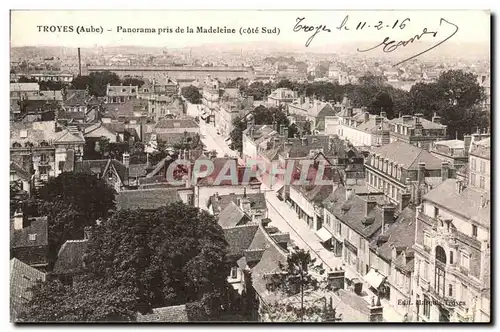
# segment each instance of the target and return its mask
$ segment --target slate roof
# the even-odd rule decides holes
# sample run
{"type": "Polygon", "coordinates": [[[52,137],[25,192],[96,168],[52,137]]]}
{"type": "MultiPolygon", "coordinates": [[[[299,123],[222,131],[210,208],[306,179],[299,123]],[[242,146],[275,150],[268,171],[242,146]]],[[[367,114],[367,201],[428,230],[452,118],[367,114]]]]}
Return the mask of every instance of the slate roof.
{"type": "Polygon", "coordinates": [[[491,201],[483,207],[481,207],[481,194],[488,200],[490,200],[490,193],[479,190],[470,186],[466,188],[459,194],[456,187],[456,179],[448,179],[438,186],[424,195],[423,199],[437,204],[444,209],[448,210],[452,213],[456,213],[468,219],[478,223],[489,229],[491,221],[491,201]]]}
{"type": "Polygon", "coordinates": [[[418,170],[418,164],[421,162],[425,162],[427,170],[434,169],[441,169],[441,160],[433,155],[428,151],[407,143],[399,141],[396,141],[389,144],[373,149],[373,153],[381,156],[382,157],[402,165],[404,169],[411,170],[418,170]]]}
{"type": "Polygon", "coordinates": [[[11,218],[10,241],[11,248],[32,247],[44,246],[48,246],[48,224],[47,217],[38,217],[36,218],[30,218],[26,221],[27,225],[19,230],[14,230],[14,220],[11,218]],[[30,240],[29,235],[32,234],[36,234],[35,240],[30,240]]]}
{"type": "Polygon", "coordinates": [[[117,194],[116,199],[117,207],[120,209],[137,209],[154,210],[164,206],[181,200],[176,188],[160,188],[158,189],[147,189],[129,190],[121,191],[117,194]]]}
{"type": "Polygon", "coordinates": [[[388,237],[388,241],[377,247],[377,239],[373,240],[370,245],[376,248],[376,254],[390,262],[392,258],[392,248],[397,247],[399,248],[404,247],[412,251],[412,247],[415,242],[415,228],[416,212],[414,207],[408,206],[401,212],[395,222],[389,226],[387,230],[386,230],[383,235],[388,237]]]}
{"type": "Polygon", "coordinates": [[[152,313],[146,314],[145,315],[139,314],[137,316],[137,322],[143,323],[174,322],[188,322],[189,320],[186,308],[186,305],[178,305],[176,306],[172,306],[152,309],[152,313]]]}
{"type": "Polygon", "coordinates": [[[137,118],[136,113],[140,113],[142,117],[147,115],[147,107],[148,105],[146,100],[138,99],[127,100],[125,103],[108,103],[103,105],[105,112],[105,117],[110,117],[115,119],[126,118],[137,118]]]}
{"type": "MultiPolygon", "coordinates": [[[[212,206],[215,215],[216,215],[226,208],[231,202],[236,203],[238,202],[238,199],[243,199],[243,194],[237,194],[239,195],[233,193],[228,195],[212,195],[209,199],[208,203],[208,207],[212,206]]],[[[246,194],[247,199],[250,201],[250,205],[252,209],[259,210],[267,210],[267,205],[264,193],[253,193],[251,194],[246,194]]]]}
{"type": "Polygon", "coordinates": [[[245,225],[223,229],[224,235],[226,240],[228,244],[228,255],[232,256],[239,257],[243,256],[245,251],[249,248],[252,242],[259,227],[259,224],[247,224],[245,225]]]}
{"type": "Polygon", "coordinates": [[[32,295],[28,289],[36,284],[37,280],[45,281],[46,277],[45,273],[29,266],[16,258],[12,258],[10,262],[10,292],[11,314],[11,318],[15,319],[15,316],[22,311],[26,302],[30,300],[32,295]]]}
{"type": "Polygon", "coordinates": [[[361,198],[353,193],[347,201],[346,198],[346,188],[340,185],[335,190],[323,203],[325,208],[349,227],[365,238],[369,239],[378,233],[381,229],[383,217],[383,212],[378,203],[384,203],[386,199],[382,196],[372,196],[377,202],[377,206],[373,208],[367,216],[366,213],[366,198],[361,198]],[[369,219],[369,223],[365,221],[369,219]]]}
{"type": "MultiPolygon", "coordinates": [[[[424,118],[420,118],[420,124],[421,122],[423,128],[426,129],[442,129],[446,128],[446,125],[439,124],[428,120],[424,118]]],[[[388,120],[393,124],[404,124],[402,116],[391,120],[388,120]]],[[[415,116],[408,124],[414,127],[415,125],[415,116]]]]}
{"type": "Polygon", "coordinates": [[[31,178],[30,172],[24,169],[15,162],[11,161],[10,166],[10,170],[15,172],[19,177],[26,181],[29,181],[31,178]]]}
{"type": "Polygon", "coordinates": [[[72,274],[81,272],[83,268],[83,256],[87,248],[88,244],[88,240],[67,240],[61,247],[58,253],[57,260],[54,266],[53,272],[57,274],[72,274]]]}
{"type": "Polygon", "coordinates": [[[75,161],[74,166],[74,172],[77,173],[83,173],[97,175],[102,175],[107,166],[109,162],[109,159],[105,159],[101,160],[87,160],[75,161]]]}

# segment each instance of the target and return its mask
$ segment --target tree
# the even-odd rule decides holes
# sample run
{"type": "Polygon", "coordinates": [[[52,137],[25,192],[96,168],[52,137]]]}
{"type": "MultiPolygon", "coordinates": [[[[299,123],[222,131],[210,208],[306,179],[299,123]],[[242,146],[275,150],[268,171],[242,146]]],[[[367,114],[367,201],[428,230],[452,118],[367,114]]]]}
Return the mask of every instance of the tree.
{"type": "Polygon", "coordinates": [[[70,313],[72,321],[133,320],[136,312],[147,313],[152,308],[190,303],[204,313],[207,320],[219,317],[221,308],[225,303],[230,287],[226,280],[231,269],[226,260],[227,246],[222,229],[212,215],[197,208],[180,203],[172,203],[156,211],[120,210],[109,219],[94,227],[84,258],[86,273],[73,289],[65,288],[55,282],[47,287],[57,291],[52,303],[46,292],[34,291],[32,300],[28,303],[26,317],[36,317],[38,321],[54,320],[59,321],[70,313]],[[40,303],[50,308],[50,315],[40,312],[40,303]],[[67,308],[76,308],[71,312],[67,308]]]}
{"type": "Polygon", "coordinates": [[[447,133],[450,138],[458,137],[462,138],[464,134],[470,133],[479,128],[487,128],[489,125],[489,118],[488,114],[479,110],[478,105],[484,98],[484,92],[478,83],[476,75],[460,70],[449,70],[441,74],[436,82],[426,84],[420,83],[413,86],[410,91],[411,104],[412,108],[415,113],[423,113],[426,118],[430,119],[434,113],[442,117],[442,122],[447,125],[447,133]]]}
{"type": "Polygon", "coordinates": [[[89,94],[100,97],[106,96],[107,90],[107,85],[109,84],[113,86],[117,86],[120,85],[121,81],[119,77],[115,72],[109,72],[92,72],[89,76],[89,94]]]}
{"type": "Polygon", "coordinates": [[[95,147],[96,152],[99,152],[101,156],[101,158],[105,159],[109,156],[111,149],[110,143],[110,139],[104,136],[101,136],[95,147]]]}
{"type": "Polygon", "coordinates": [[[293,83],[288,79],[283,79],[277,84],[277,88],[284,88],[293,89],[293,83]]]}
{"type": "Polygon", "coordinates": [[[123,79],[122,84],[125,86],[137,86],[138,88],[142,87],[145,83],[142,79],[129,77],[123,79]]]}
{"type": "Polygon", "coordinates": [[[83,232],[85,227],[95,225],[97,219],[107,219],[111,211],[115,209],[115,192],[102,179],[98,179],[93,175],[81,173],[63,173],[55,178],[51,178],[45,186],[39,189],[38,194],[38,213],[42,215],[47,215],[49,226],[48,233],[51,258],[55,258],[60,247],[66,240],[83,238],[83,232]]]}
{"type": "Polygon", "coordinates": [[[202,97],[198,89],[194,86],[190,85],[190,86],[181,88],[181,92],[182,96],[187,99],[190,103],[195,104],[199,104],[201,103],[201,99],[202,97]]]}
{"type": "Polygon", "coordinates": [[[71,84],[73,89],[82,90],[84,90],[91,86],[91,80],[90,76],[82,76],[78,75],[80,76],[75,77],[72,82],[71,84]]]}
{"type": "Polygon", "coordinates": [[[268,277],[266,287],[269,291],[276,292],[280,292],[288,297],[294,296],[300,294],[299,309],[290,302],[286,303],[282,301],[276,305],[271,305],[268,311],[278,313],[284,304],[287,311],[292,312],[300,321],[304,321],[305,315],[318,314],[317,310],[314,310],[315,304],[307,309],[304,299],[305,290],[313,291],[322,287],[327,288],[325,281],[319,278],[326,272],[322,265],[314,265],[316,260],[311,258],[310,253],[300,249],[296,248],[287,258],[286,264],[279,264],[281,271],[273,274],[268,277]]]}

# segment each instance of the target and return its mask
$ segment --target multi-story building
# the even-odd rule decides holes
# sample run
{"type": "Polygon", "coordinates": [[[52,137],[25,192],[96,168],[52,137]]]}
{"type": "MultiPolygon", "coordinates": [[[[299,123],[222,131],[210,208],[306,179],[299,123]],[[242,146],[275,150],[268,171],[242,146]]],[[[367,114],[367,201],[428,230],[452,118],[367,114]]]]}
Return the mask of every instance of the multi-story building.
{"type": "Polygon", "coordinates": [[[125,86],[122,85],[118,86],[111,86],[108,82],[106,93],[106,103],[124,103],[129,100],[138,98],[138,86],[131,86],[133,85],[125,86]]]}
{"type": "Polygon", "coordinates": [[[394,203],[399,204],[399,200],[402,193],[411,193],[412,201],[417,202],[426,191],[447,179],[450,175],[448,163],[441,160],[425,150],[409,144],[399,141],[398,141],[379,147],[373,150],[365,162],[366,179],[366,183],[372,187],[382,191],[394,203]]]}
{"type": "Polygon", "coordinates": [[[244,118],[253,108],[253,97],[243,97],[238,89],[231,88],[223,90],[218,109],[215,113],[215,124],[219,132],[224,138],[228,138],[234,127],[234,121],[238,118],[244,118]]]}
{"type": "Polygon", "coordinates": [[[35,183],[42,181],[46,181],[51,177],[55,177],[64,171],[66,161],[72,164],[75,156],[82,156],[85,143],[84,135],[73,127],[63,127],[54,121],[46,121],[42,122],[22,123],[11,123],[11,130],[10,134],[11,144],[10,154],[13,161],[24,169],[33,171],[35,183]]]}
{"type": "Polygon", "coordinates": [[[430,153],[443,161],[449,162],[447,163],[456,170],[458,170],[468,162],[468,151],[465,150],[465,142],[462,140],[450,140],[433,142],[430,148],[430,153]]]}
{"type": "Polygon", "coordinates": [[[413,115],[404,115],[389,121],[390,135],[390,142],[400,141],[420,147],[428,150],[433,142],[446,139],[446,126],[440,123],[441,119],[438,115],[434,115],[431,121],[425,119],[421,113],[413,115]]]}
{"type": "Polygon", "coordinates": [[[219,100],[221,96],[222,90],[221,83],[218,79],[207,76],[204,83],[203,87],[202,96],[202,104],[210,111],[215,111],[219,106],[219,100]]]}
{"type": "Polygon", "coordinates": [[[469,165],[476,167],[470,167],[469,182],[465,183],[458,179],[449,179],[425,195],[417,213],[416,226],[415,257],[414,294],[412,302],[421,304],[414,307],[416,321],[490,322],[490,273],[491,269],[490,242],[490,215],[491,211],[490,194],[490,138],[471,144],[469,165]],[[471,179],[474,173],[475,180],[471,179]]]}
{"type": "Polygon", "coordinates": [[[271,92],[271,93],[267,98],[267,100],[268,104],[277,107],[291,103],[298,97],[298,95],[297,91],[293,91],[287,88],[279,88],[275,90],[271,92]]]}
{"type": "Polygon", "coordinates": [[[179,115],[184,114],[184,106],[181,99],[178,97],[179,89],[179,84],[175,81],[169,78],[162,81],[153,80],[151,83],[146,84],[139,89],[139,99],[145,99],[148,103],[148,114],[153,117],[156,121],[168,114],[179,115]]]}
{"type": "Polygon", "coordinates": [[[311,123],[311,130],[313,134],[319,134],[324,133],[325,129],[325,117],[335,115],[335,111],[333,107],[328,103],[310,98],[301,97],[297,99],[293,102],[288,104],[288,111],[292,116],[295,115],[306,117],[304,118],[311,123]]]}

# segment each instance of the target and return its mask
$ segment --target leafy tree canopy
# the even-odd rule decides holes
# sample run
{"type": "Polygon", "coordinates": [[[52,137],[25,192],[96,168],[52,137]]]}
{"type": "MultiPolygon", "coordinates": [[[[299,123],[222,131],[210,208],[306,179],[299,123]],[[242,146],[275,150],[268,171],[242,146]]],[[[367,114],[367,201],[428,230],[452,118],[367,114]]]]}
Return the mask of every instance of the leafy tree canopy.
{"type": "Polygon", "coordinates": [[[181,93],[183,97],[187,99],[190,103],[195,104],[200,104],[202,96],[199,91],[197,87],[190,85],[191,86],[184,87],[181,89],[181,93]]]}

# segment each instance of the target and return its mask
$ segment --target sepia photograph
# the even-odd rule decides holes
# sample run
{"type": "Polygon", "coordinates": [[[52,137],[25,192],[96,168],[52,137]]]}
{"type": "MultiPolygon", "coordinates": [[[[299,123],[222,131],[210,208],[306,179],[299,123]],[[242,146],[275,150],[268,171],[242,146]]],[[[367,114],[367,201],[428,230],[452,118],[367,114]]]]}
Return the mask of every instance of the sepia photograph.
{"type": "Polygon", "coordinates": [[[19,10],[10,10],[10,271],[10,323],[162,323],[408,323],[491,323],[491,130],[491,12],[487,10],[19,10]]]}

